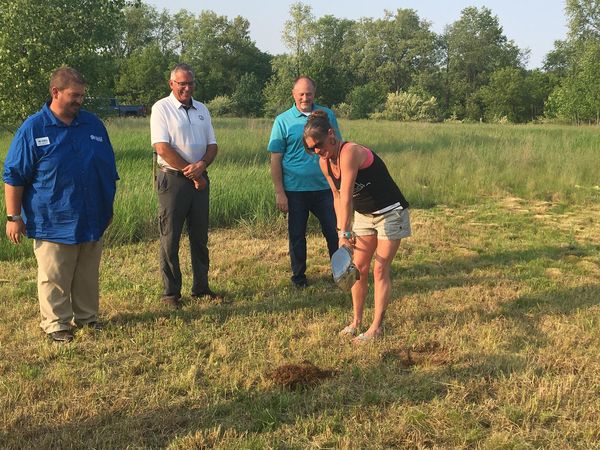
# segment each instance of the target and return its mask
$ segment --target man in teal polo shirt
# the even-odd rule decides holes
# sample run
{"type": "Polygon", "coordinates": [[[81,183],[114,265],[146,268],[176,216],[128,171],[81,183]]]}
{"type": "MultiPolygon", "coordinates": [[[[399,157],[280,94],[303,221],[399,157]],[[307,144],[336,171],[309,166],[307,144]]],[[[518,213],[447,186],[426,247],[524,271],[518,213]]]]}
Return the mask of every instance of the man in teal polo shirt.
{"type": "Polygon", "coordinates": [[[271,174],[275,192],[277,209],[288,214],[288,233],[292,275],[291,279],[295,286],[302,288],[307,286],[306,269],[306,231],[309,213],[313,213],[320,222],[323,235],[326,239],[330,257],[338,249],[338,239],[332,193],[319,167],[318,156],[307,154],[304,149],[303,138],[303,131],[309,115],[316,109],[327,111],[330,122],[335,129],[337,136],[341,139],[338,125],[334,113],[328,108],[314,104],[315,88],[314,80],[307,76],[301,76],[295,80],[292,93],[295,103],[290,109],[277,116],[273,125],[268,150],[271,154],[271,174]]]}

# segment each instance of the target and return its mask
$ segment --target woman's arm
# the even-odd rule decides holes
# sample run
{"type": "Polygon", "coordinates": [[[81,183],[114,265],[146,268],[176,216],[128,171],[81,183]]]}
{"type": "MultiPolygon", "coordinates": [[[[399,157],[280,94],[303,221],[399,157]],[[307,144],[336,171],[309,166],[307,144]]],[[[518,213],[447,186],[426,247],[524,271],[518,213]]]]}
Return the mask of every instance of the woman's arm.
{"type": "MultiPolygon", "coordinates": [[[[329,185],[333,195],[334,207],[335,212],[337,218],[339,207],[339,192],[335,186],[328,172],[327,167],[327,161],[321,158],[319,160],[319,166],[329,185]]],[[[339,221],[338,223],[338,229],[339,227],[339,221]]]]}
{"type": "Polygon", "coordinates": [[[344,151],[340,154],[339,159],[341,178],[341,183],[339,195],[339,205],[336,211],[338,227],[342,231],[351,231],[351,223],[353,211],[352,201],[355,181],[357,176],[360,165],[365,158],[362,151],[362,147],[354,143],[350,143],[344,147],[344,151]]]}

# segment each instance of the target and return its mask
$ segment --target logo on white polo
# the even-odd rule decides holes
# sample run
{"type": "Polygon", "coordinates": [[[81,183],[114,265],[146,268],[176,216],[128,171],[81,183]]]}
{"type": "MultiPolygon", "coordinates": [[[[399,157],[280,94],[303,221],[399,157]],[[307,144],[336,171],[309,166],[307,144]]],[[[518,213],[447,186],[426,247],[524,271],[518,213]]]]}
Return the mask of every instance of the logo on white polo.
{"type": "Polygon", "coordinates": [[[49,137],[40,137],[42,138],[37,138],[35,139],[37,147],[38,146],[42,146],[49,145],[50,143],[49,137]]]}
{"type": "Polygon", "coordinates": [[[97,141],[98,142],[103,142],[103,137],[100,136],[90,135],[90,139],[93,140],[97,141]]]}

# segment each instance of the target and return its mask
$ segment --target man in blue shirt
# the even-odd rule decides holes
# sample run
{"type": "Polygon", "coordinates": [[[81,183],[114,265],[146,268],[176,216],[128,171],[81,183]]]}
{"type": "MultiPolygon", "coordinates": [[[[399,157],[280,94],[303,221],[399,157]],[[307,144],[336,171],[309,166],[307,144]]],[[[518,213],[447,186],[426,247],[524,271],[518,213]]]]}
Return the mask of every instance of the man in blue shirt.
{"type": "Polygon", "coordinates": [[[38,265],[38,292],[41,315],[41,327],[54,341],[67,342],[73,339],[72,325],[102,329],[98,320],[99,298],[99,267],[102,248],[101,237],[112,219],[117,175],[113,149],[104,125],[96,116],[80,109],[84,98],[86,85],[82,76],[72,68],[62,67],[52,73],[50,84],[51,99],[39,111],[28,118],[16,132],[5,160],[3,178],[5,185],[7,215],[6,234],[11,243],[19,244],[23,235],[34,239],[34,250],[38,265]]]}
{"type": "Polygon", "coordinates": [[[341,137],[335,115],[330,109],[314,104],[315,88],[314,82],[310,77],[302,76],[295,80],[292,92],[295,104],[288,110],[277,116],[274,122],[268,147],[271,157],[271,174],[275,192],[277,209],[288,214],[288,233],[292,275],[291,279],[295,286],[302,288],[307,286],[306,269],[307,250],[306,245],[306,231],[309,214],[311,211],[320,222],[323,235],[326,239],[330,257],[338,249],[338,237],[336,229],[336,221],[331,190],[319,167],[318,156],[305,153],[303,141],[303,130],[311,112],[318,109],[326,111],[338,137],[341,137]]]}

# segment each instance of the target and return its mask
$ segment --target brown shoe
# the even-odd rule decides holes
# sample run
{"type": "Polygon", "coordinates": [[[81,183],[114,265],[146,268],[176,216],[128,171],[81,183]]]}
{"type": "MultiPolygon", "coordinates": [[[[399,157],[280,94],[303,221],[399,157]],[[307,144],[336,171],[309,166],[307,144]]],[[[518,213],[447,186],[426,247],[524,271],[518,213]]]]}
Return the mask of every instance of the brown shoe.
{"type": "Polygon", "coordinates": [[[71,330],[61,330],[53,332],[52,332],[47,335],[55,342],[66,343],[71,342],[74,338],[74,336],[71,330]]]}
{"type": "Polygon", "coordinates": [[[176,310],[181,309],[182,305],[181,298],[178,296],[164,296],[163,295],[162,300],[169,308],[176,310]]]}

